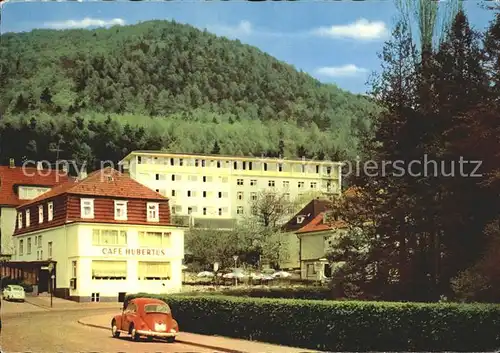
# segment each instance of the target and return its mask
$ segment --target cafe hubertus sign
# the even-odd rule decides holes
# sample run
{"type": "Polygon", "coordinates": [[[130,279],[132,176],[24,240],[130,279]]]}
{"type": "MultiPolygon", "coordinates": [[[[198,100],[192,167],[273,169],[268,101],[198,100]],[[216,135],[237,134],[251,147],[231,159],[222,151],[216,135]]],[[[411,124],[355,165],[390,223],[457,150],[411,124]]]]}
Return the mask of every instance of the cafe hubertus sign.
{"type": "Polygon", "coordinates": [[[104,247],[101,251],[103,255],[108,255],[131,256],[165,256],[166,254],[165,249],[153,248],[133,248],[111,247],[104,247]]]}

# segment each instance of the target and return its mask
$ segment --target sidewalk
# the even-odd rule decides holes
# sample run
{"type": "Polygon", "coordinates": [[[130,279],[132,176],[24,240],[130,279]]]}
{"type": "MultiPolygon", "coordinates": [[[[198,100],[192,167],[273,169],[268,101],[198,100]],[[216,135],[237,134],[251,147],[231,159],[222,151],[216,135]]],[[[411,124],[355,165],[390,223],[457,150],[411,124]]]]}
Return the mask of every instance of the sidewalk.
{"type": "MultiPolygon", "coordinates": [[[[209,336],[184,332],[180,332],[176,339],[177,342],[205,348],[212,349],[234,353],[307,353],[318,352],[301,348],[297,348],[282,346],[260,342],[236,339],[218,336],[209,336]]],[[[109,330],[111,336],[111,319],[110,315],[99,315],[82,318],[78,321],[80,324],[93,327],[109,330]]]]}
{"type": "Polygon", "coordinates": [[[46,309],[61,310],[80,309],[85,308],[101,308],[106,309],[108,308],[120,310],[120,309],[123,304],[115,302],[82,303],[76,302],[60,298],[54,297],[52,299],[52,308],[51,305],[51,300],[50,296],[46,296],[42,295],[38,296],[30,296],[26,295],[25,301],[30,304],[38,307],[46,309]]]}

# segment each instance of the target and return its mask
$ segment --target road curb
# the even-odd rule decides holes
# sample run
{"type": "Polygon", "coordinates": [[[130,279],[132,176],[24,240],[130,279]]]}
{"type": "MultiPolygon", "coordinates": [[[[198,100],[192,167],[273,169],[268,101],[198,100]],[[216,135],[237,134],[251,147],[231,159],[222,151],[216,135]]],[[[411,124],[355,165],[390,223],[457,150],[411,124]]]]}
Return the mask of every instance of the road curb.
{"type": "Polygon", "coordinates": [[[51,309],[50,307],[39,304],[37,304],[25,299],[25,302],[30,304],[31,305],[45,309],[45,310],[50,311],[51,309]]]}
{"type": "MultiPolygon", "coordinates": [[[[176,338],[176,342],[199,347],[203,348],[212,349],[229,353],[246,353],[248,352],[238,350],[234,350],[222,347],[198,343],[194,343],[190,341],[181,340],[176,338]]],[[[106,330],[110,330],[110,328],[100,325],[88,323],[78,319],[78,323],[85,326],[97,328],[106,330]]]]}

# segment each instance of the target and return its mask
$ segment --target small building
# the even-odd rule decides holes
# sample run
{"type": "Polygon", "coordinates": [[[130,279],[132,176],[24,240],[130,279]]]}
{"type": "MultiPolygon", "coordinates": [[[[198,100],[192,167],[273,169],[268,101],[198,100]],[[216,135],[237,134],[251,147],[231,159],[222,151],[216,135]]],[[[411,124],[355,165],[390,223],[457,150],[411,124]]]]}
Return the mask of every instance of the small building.
{"type": "Polygon", "coordinates": [[[53,285],[56,296],[77,301],[121,301],[127,292],[167,293],[180,291],[182,284],[182,263],[184,256],[184,227],[172,226],[168,199],[154,191],[112,168],[106,168],[90,174],[85,178],[58,186],[38,197],[23,204],[17,208],[17,218],[15,236],[16,253],[11,264],[23,266],[25,278],[31,277],[42,292],[53,285]]]}
{"type": "MultiPolygon", "coordinates": [[[[13,241],[12,237],[14,233],[16,221],[16,207],[20,205],[27,200],[31,200],[48,191],[53,187],[67,182],[71,179],[65,170],[61,170],[44,168],[41,163],[37,163],[35,167],[26,163],[21,166],[16,166],[15,161],[11,158],[9,166],[0,166],[0,257],[4,260],[9,260],[14,252],[13,241]]],[[[6,271],[2,271],[1,276],[2,277],[11,275],[6,271]]]]}
{"type": "Polygon", "coordinates": [[[287,256],[287,260],[280,264],[280,267],[284,269],[301,269],[300,252],[300,239],[297,237],[296,232],[303,227],[311,222],[314,218],[327,209],[331,201],[327,199],[321,199],[317,198],[312,200],[308,203],[295,215],[288,222],[283,225],[282,229],[285,233],[287,240],[286,242],[288,246],[287,256]]]}

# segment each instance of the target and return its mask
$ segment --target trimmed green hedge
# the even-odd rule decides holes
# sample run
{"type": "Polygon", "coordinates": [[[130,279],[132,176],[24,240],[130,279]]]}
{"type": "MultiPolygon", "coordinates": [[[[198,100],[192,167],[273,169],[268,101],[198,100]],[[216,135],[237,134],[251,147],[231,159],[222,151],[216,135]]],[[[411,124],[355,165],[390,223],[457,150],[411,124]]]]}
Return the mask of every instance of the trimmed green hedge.
{"type": "Polygon", "coordinates": [[[195,296],[204,295],[225,295],[241,297],[266,298],[300,299],[317,300],[329,300],[333,299],[331,289],[323,287],[318,287],[305,286],[301,287],[267,287],[229,288],[224,288],[219,290],[209,291],[197,291],[183,293],[182,295],[191,295],[195,296]]]}
{"type": "Polygon", "coordinates": [[[174,316],[178,320],[181,330],[189,332],[254,340],[309,349],[328,351],[491,351],[500,348],[500,306],[484,304],[438,304],[304,300],[243,298],[224,296],[197,296],[175,295],[161,296],[139,293],[128,297],[151,297],[163,299],[171,306],[174,316]]]}

